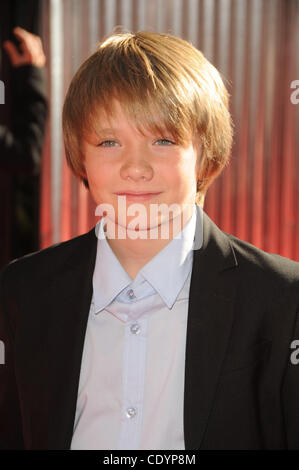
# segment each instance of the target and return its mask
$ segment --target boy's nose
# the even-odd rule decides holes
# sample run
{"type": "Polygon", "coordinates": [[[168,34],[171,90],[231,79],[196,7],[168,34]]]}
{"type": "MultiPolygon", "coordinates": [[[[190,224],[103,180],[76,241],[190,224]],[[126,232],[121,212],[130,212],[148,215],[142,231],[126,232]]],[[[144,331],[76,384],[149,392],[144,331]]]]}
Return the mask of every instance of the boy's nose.
{"type": "Polygon", "coordinates": [[[131,180],[136,182],[141,181],[148,181],[152,179],[153,175],[153,171],[152,167],[146,162],[144,161],[130,161],[121,167],[121,177],[126,180],[130,179],[131,180]]]}

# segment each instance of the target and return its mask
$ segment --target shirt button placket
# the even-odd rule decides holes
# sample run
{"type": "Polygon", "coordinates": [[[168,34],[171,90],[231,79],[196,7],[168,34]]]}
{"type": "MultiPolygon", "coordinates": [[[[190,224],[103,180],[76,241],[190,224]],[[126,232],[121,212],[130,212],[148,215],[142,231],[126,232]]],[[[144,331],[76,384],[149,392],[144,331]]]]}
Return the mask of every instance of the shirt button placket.
{"type": "Polygon", "coordinates": [[[144,391],[144,379],[146,359],[146,343],[142,335],[145,333],[142,321],[135,321],[140,310],[135,293],[133,289],[127,289],[126,295],[132,306],[128,308],[131,310],[131,320],[126,324],[125,345],[124,382],[123,399],[124,407],[122,413],[122,422],[119,446],[121,450],[137,448],[140,437],[142,417],[142,411],[144,391]]]}
{"type": "Polygon", "coordinates": [[[135,295],[133,290],[131,289],[130,288],[127,292],[127,295],[130,299],[131,300],[135,298],[135,295]]]}
{"type": "Polygon", "coordinates": [[[131,333],[136,335],[140,333],[140,325],[137,323],[133,323],[130,328],[130,331],[133,332],[131,333]]]}

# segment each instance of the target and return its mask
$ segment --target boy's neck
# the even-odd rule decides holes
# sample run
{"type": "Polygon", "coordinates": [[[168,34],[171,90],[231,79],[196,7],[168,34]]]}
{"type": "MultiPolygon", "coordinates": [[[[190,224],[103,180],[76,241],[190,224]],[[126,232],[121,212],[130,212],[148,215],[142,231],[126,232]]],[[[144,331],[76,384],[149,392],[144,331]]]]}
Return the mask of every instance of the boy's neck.
{"type": "Polygon", "coordinates": [[[144,266],[166,246],[171,240],[129,240],[131,239],[126,240],[106,239],[109,245],[123,267],[132,279],[134,279],[142,267],[144,266]]]}
{"type": "MultiPolygon", "coordinates": [[[[161,225],[159,228],[157,239],[151,239],[149,235],[147,239],[140,239],[142,238],[133,239],[129,236],[124,239],[112,238],[106,237],[108,244],[123,267],[132,279],[134,279],[142,267],[144,266],[162,250],[184,227],[189,221],[192,215],[192,212],[189,218],[182,221],[181,229],[178,231],[173,231],[173,223],[170,221],[169,236],[166,240],[161,237],[161,225]]],[[[118,229],[116,225],[116,234],[118,229]]]]}

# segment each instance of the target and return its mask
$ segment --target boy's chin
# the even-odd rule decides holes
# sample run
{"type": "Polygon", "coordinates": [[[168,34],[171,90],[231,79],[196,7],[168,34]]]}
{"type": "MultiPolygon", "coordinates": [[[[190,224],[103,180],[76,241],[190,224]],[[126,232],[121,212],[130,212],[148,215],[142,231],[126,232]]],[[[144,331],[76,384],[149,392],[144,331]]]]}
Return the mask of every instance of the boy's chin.
{"type": "Polygon", "coordinates": [[[163,223],[170,223],[170,221],[163,220],[161,216],[159,216],[153,220],[146,219],[144,220],[140,218],[136,219],[136,217],[127,217],[126,220],[119,218],[111,219],[105,218],[105,223],[110,224],[110,226],[119,230],[123,229],[129,232],[147,231],[153,229],[159,228],[163,223]]]}
{"type": "Polygon", "coordinates": [[[174,218],[170,216],[163,216],[160,214],[155,219],[149,220],[142,220],[142,218],[128,217],[124,220],[119,218],[111,219],[105,216],[105,232],[108,238],[123,239],[134,239],[132,240],[141,239],[171,239],[179,233],[183,228],[181,225],[181,217],[178,216],[174,218]]]}

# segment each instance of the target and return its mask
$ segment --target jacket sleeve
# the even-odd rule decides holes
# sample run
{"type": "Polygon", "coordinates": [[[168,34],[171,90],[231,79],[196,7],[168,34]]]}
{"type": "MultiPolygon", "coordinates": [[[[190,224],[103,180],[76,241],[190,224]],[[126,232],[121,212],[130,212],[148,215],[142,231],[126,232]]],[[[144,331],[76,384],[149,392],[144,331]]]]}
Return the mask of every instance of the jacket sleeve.
{"type": "Polygon", "coordinates": [[[6,299],[6,275],[7,267],[0,274],[0,338],[1,344],[0,365],[0,450],[24,449],[20,407],[17,384],[16,382],[14,362],[14,344],[13,331],[10,316],[10,310],[13,309],[13,304],[6,299]]]}
{"type": "Polygon", "coordinates": [[[25,65],[13,69],[13,77],[12,118],[11,127],[0,126],[0,162],[1,168],[17,171],[26,171],[37,174],[39,172],[48,107],[46,95],[45,70],[31,65],[25,65]]]}
{"type": "Polygon", "coordinates": [[[290,351],[282,388],[282,403],[284,415],[285,435],[286,435],[287,449],[294,450],[299,450],[299,308],[298,306],[297,314],[292,336],[290,339],[290,351]]]}

